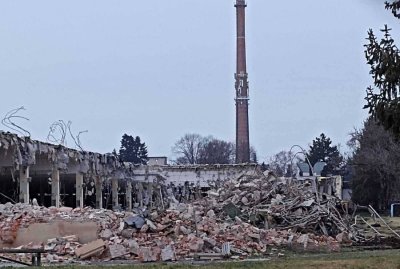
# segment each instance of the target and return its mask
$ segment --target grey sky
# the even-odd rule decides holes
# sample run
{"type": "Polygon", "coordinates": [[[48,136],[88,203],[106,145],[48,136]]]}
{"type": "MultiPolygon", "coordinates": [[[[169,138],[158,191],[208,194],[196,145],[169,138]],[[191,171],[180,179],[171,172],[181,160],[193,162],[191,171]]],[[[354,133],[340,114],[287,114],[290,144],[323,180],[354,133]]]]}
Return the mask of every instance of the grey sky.
{"type": "MultiPolygon", "coordinates": [[[[184,133],[193,132],[234,141],[235,135],[234,79],[235,61],[235,12],[232,1],[212,0],[161,0],[139,1],[126,0],[112,1],[95,0],[75,1],[22,1],[0,1],[0,82],[2,103],[0,115],[23,104],[31,121],[22,125],[29,129],[35,139],[45,140],[50,124],[58,119],[72,120],[74,131],[89,129],[89,133],[82,136],[83,145],[88,150],[106,152],[118,147],[122,134],[127,133],[141,136],[148,146],[150,155],[170,155],[171,146],[184,133]]],[[[336,142],[344,145],[353,126],[360,126],[367,113],[362,110],[365,89],[371,82],[363,53],[363,46],[368,28],[379,29],[386,23],[400,31],[399,24],[383,6],[380,0],[284,1],[248,0],[247,18],[248,67],[250,86],[250,139],[262,160],[269,155],[297,144],[305,146],[323,131],[336,142]]]]}

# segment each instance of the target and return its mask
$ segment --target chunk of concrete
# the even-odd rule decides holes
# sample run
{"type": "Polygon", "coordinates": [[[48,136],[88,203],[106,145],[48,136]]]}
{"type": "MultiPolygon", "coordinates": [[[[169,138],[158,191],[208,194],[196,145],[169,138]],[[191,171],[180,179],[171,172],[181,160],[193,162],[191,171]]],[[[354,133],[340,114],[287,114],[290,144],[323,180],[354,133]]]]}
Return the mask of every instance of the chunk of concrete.
{"type": "Polygon", "coordinates": [[[121,236],[127,239],[129,239],[133,238],[133,234],[137,231],[133,229],[126,229],[121,232],[121,236]]]}
{"type": "Polygon", "coordinates": [[[161,260],[164,261],[174,261],[175,259],[175,253],[174,249],[172,245],[169,245],[162,249],[161,254],[161,260]]]}
{"type": "Polygon", "coordinates": [[[217,243],[218,242],[214,239],[208,237],[204,237],[203,239],[205,243],[209,245],[211,247],[215,247],[217,243]]]}
{"type": "Polygon", "coordinates": [[[134,228],[141,229],[144,224],[145,226],[145,219],[142,217],[138,215],[134,215],[136,216],[129,216],[124,219],[125,223],[129,226],[133,227],[134,228]]]}
{"type": "Polygon", "coordinates": [[[113,235],[113,233],[110,229],[106,229],[102,231],[100,235],[101,238],[105,240],[106,240],[110,239],[113,235]]]}
{"type": "Polygon", "coordinates": [[[83,247],[78,248],[75,250],[75,254],[78,258],[83,259],[90,258],[90,257],[98,255],[102,253],[106,247],[105,243],[102,239],[98,239],[98,240],[91,242],[82,246],[83,247]]]}
{"type": "Polygon", "coordinates": [[[128,240],[128,244],[129,250],[131,254],[139,255],[140,253],[140,248],[138,243],[136,242],[138,241],[132,240],[128,240]]]}
{"type": "Polygon", "coordinates": [[[161,252],[160,248],[156,247],[153,248],[149,247],[144,247],[139,250],[139,260],[143,262],[152,262],[159,261],[161,252]]]}
{"type": "Polygon", "coordinates": [[[198,252],[202,250],[204,245],[204,240],[203,240],[199,238],[196,237],[191,240],[190,239],[189,245],[189,249],[193,251],[198,252]]]}
{"type": "Polygon", "coordinates": [[[149,226],[150,230],[155,231],[157,231],[157,227],[152,221],[148,220],[146,220],[146,224],[149,226]]]}
{"type": "Polygon", "coordinates": [[[117,245],[110,245],[109,248],[110,253],[111,257],[111,259],[113,259],[121,257],[129,253],[129,252],[124,246],[120,244],[115,244],[117,245]]]}

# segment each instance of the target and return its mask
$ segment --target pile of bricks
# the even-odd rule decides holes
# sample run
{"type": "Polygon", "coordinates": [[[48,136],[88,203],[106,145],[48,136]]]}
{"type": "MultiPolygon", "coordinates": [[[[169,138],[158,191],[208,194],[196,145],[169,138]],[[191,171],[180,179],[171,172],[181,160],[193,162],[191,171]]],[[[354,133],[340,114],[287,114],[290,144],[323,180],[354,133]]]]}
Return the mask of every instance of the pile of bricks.
{"type": "MultiPolygon", "coordinates": [[[[39,244],[27,244],[19,248],[43,248],[50,252],[45,255],[44,262],[65,264],[77,262],[105,261],[125,259],[144,262],[163,261],[176,261],[196,258],[209,259],[260,257],[280,256],[287,249],[307,251],[339,251],[342,243],[351,243],[355,233],[337,208],[337,199],[330,196],[319,196],[306,184],[295,184],[281,181],[275,178],[259,178],[242,177],[214,187],[207,197],[188,203],[171,203],[168,210],[137,209],[133,212],[115,212],[110,210],[86,208],[80,209],[64,208],[49,208],[20,204],[10,204],[0,205],[0,241],[2,245],[12,244],[20,231],[34,223],[48,223],[57,221],[80,222],[93,222],[97,224],[97,239],[85,244],[76,234],[65,235],[54,238],[48,238],[39,244]]],[[[12,257],[23,261],[29,259],[22,254],[12,257]]]]}
{"type": "MultiPolygon", "coordinates": [[[[213,202],[213,208],[216,212],[219,218],[232,217],[238,217],[245,222],[251,223],[259,228],[285,230],[290,229],[295,232],[329,236],[336,236],[341,233],[345,233],[355,240],[359,239],[359,231],[352,226],[345,209],[342,206],[341,200],[337,198],[334,194],[322,193],[317,187],[316,179],[311,179],[304,181],[299,181],[286,178],[279,178],[271,176],[266,176],[262,177],[258,176],[243,176],[236,179],[224,182],[220,186],[216,186],[216,191],[212,192],[208,200],[213,202]]],[[[330,186],[332,190],[335,186],[330,186]]]]}

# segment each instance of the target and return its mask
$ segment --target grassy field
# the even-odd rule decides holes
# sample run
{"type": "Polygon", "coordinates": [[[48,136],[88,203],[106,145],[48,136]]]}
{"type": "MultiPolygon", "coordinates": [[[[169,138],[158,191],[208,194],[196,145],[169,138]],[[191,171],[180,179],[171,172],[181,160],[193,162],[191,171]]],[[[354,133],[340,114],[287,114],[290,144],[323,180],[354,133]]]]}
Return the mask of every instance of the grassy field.
{"type": "Polygon", "coordinates": [[[190,264],[186,263],[154,264],[117,265],[81,266],[57,267],[53,267],[59,269],[63,268],[68,269],[76,268],[79,269],[95,269],[100,267],[104,269],[108,268],[113,269],[125,269],[129,268],[142,269],[176,269],[195,268],[218,269],[237,269],[241,268],[248,269],[285,269],[289,268],[300,269],[316,268],[327,269],[336,269],[340,268],[351,269],[400,269],[400,250],[388,250],[384,251],[375,251],[349,252],[334,254],[317,254],[313,255],[309,254],[300,255],[296,254],[290,254],[286,257],[275,260],[256,261],[234,262],[206,263],[198,263],[190,264]]]}

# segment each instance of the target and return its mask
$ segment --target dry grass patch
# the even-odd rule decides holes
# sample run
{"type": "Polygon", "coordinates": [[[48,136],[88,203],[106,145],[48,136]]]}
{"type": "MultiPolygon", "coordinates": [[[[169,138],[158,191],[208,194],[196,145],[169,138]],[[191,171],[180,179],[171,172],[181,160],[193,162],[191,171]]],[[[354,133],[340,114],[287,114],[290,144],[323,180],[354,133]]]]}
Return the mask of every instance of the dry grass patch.
{"type": "Polygon", "coordinates": [[[110,265],[88,266],[51,267],[46,267],[46,269],[122,269],[127,269],[131,268],[136,269],[196,269],[200,268],[211,269],[295,269],[312,269],[316,268],[321,269],[400,269],[400,250],[389,250],[385,251],[374,251],[352,252],[332,254],[311,255],[311,254],[298,255],[294,254],[282,259],[271,261],[255,261],[233,262],[209,263],[204,263],[184,264],[180,263],[162,264],[140,264],[120,265],[114,264],[110,265]]]}

